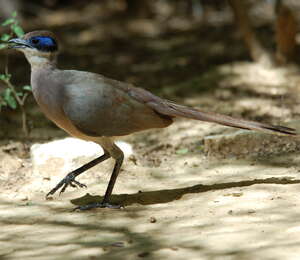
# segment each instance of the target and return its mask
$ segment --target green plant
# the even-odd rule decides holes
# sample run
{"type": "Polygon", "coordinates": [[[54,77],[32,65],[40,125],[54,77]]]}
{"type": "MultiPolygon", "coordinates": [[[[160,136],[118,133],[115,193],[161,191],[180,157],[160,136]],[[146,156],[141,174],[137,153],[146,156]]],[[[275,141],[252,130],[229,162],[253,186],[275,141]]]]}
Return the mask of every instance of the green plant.
{"type": "MultiPolygon", "coordinates": [[[[4,85],[4,90],[0,92],[0,113],[3,107],[8,107],[14,109],[20,108],[22,115],[22,129],[26,136],[28,135],[27,114],[25,108],[25,103],[28,96],[31,92],[31,87],[27,85],[20,87],[16,87],[11,81],[12,75],[8,71],[7,61],[6,64],[4,73],[0,73],[0,80],[4,85]]],[[[3,27],[9,27],[9,33],[3,33],[0,37],[1,42],[0,43],[0,50],[8,47],[8,40],[14,36],[21,37],[25,34],[22,28],[21,28],[17,19],[17,13],[13,11],[11,18],[6,19],[0,26],[3,27]]]]}

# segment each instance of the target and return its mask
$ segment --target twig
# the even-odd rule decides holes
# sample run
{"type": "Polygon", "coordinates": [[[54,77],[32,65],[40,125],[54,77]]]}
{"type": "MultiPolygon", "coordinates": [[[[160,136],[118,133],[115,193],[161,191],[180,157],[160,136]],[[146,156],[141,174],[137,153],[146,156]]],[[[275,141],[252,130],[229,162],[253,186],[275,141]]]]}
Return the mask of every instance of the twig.
{"type": "MultiPolygon", "coordinates": [[[[9,77],[5,80],[4,81],[9,89],[11,89],[15,99],[20,107],[22,115],[22,129],[26,137],[27,137],[29,133],[27,123],[27,116],[25,108],[24,109],[25,102],[28,96],[28,93],[26,93],[22,96],[24,97],[20,97],[17,92],[14,85],[10,82],[10,78],[9,77]]],[[[8,75],[9,75],[8,68],[8,57],[6,54],[5,74],[8,75]]]]}

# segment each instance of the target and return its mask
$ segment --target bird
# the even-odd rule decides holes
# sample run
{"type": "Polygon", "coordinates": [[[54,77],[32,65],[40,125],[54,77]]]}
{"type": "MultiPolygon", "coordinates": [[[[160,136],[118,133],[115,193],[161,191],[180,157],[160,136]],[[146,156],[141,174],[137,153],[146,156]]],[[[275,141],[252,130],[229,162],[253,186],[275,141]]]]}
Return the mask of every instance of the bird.
{"type": "Polygon", "coordinates": [[[109,182],[102,201],[77,207],[75,210],[87,210],[95,208],[104,208],[121,209],[121,205],[111,203],[110,198],[124,159],[124,155],[120,148],[114,143],[118,137],[128,135],[141,131],[154,128],[165,128],[172,124],[175,118],[185,118],[216,123],[223,125],[242,129],[253,130],[285,135],[296,136],[296,131],[291,128],[235,118],[225,115],[209,112],[205,112],[198,109],[178,104],[159,97],[146,90],[127,83],[111,79],[99,74],[84,71],[72,70],[62,70],[57,67],[57,58],[60,46],[57,38],[52,32],[45,30],[27,32],[24,36],[9,40],[9,47],[23,52],[31,67],[31,83],[33,95],[44,114],[58,126],[72,136],[99,144],[104,149],[104,154],[69,173],[51,190],[47,193],[46,197],[54,195],[59,189],[62,194],[69,186],[76,187],[87,187],[75,178],[92,167],[112,157],[115,162],[109,182]]]}

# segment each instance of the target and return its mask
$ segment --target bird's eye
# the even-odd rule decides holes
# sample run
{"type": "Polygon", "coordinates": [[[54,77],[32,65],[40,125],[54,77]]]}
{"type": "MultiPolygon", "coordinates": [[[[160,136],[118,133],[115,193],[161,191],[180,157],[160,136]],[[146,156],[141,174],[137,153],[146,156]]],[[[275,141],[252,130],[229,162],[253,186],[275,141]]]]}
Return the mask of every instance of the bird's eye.
{"type": "Polygon", "coordinates": [[[39,39],[33,39],[30,41],[34,44],[38,44],[39,43],[39,39]]]}
{"type": "Polygon", "coordinates": [[[49,36],[46,36],[43,35],[39,36],[34,36],[29,39],[29,44],[31,45],[30,47],[38,50],[44,52],[50,52],[57,51],[57,45],[54,39],[49,36]]]}

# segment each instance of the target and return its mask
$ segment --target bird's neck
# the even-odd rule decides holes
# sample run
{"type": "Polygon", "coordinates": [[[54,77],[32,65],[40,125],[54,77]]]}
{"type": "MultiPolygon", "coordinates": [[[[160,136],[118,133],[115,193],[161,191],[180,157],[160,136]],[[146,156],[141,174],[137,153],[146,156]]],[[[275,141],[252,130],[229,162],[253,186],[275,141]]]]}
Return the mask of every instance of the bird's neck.
{"type": "Polygon", "coordinates": [[[25,55],[27,59],[31,66],[32,71],[33,70],[43,68],[49,68],[55,69],[57,64],[57,56],[54,54],[37,55],[33,55],[26,53],[25,54],[25,55]]]}

